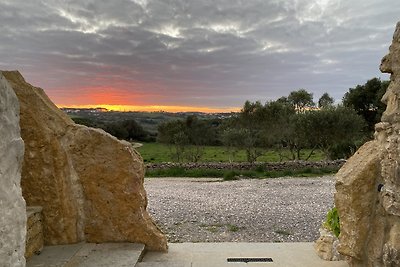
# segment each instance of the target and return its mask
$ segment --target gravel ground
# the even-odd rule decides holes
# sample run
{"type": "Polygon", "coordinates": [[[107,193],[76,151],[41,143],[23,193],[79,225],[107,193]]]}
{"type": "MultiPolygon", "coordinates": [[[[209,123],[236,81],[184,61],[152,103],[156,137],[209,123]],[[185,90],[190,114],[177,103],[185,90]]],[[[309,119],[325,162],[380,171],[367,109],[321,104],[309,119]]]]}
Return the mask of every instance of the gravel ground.
{"type": "Polygon", "coordinates": [[[224,182],[219,179],[169,178],[145,178],[145,186],[148,196],[148,210],[162,230],[167,234],[169,242],[303,242],[315,241],[319,236],[319,228],[327,212],[333,205],[334,176],[325,176],[314,178],[297,178],[251,179],[224,182]]]}

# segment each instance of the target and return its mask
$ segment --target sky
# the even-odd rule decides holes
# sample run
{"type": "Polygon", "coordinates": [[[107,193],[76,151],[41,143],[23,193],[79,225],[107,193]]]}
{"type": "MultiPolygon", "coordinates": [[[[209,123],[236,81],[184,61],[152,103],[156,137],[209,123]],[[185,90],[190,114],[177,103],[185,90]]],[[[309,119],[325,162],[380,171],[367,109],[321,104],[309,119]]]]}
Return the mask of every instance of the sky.
{"type": "Polygon", "coordinates": [[[161,1],[143,0],[46,0],[0,0],[0,70],[19,70],[28,82],[43,89],[58,106],[81,107],[105,106],[112,109],[129,110],[200,111],[210,112],[239,110],[246,100],[266,102],[288,95],[292,91],[303,88],[313,93],[315,102],[326,91],[339,103],[347,90],[374,77],[389,79],[388,75],[379,73],[380,60],[388,51],[396,23],[399,19],[400,0],[165,0],[161,1]]]}

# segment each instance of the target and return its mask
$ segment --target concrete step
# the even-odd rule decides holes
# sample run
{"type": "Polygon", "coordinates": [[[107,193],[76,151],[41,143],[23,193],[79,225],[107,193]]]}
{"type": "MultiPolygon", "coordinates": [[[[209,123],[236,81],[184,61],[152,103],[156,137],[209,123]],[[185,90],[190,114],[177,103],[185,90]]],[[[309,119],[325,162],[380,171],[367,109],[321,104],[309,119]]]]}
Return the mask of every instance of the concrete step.
{"type": "Polygon", "coordinates": [[[45,246],[41,254],[40,255],[36,255],[28,259],[26,266],[29,267],[110,267],[133,267],[141,257],[144,250],[144,244],[128,243],[104,243],[100,244],[88,243],[80,243],[78,244],[50,246],[45,246]]]}
{"type": "Polygon", "coordinates": [[[136,264],[135,267],[167,267],[165,266],[172,267],[191,267],[193,263],[189,262],[164,262],[166,263],[160,262],[140,262],[136,264]]]}
{"type": "Polygon", "coordinates": [[[250,267],[252,266],[259,267],[348,267],[347,263],[343,261],[330,262],[320,259],[316,254],[313,247],[313,243],[169,243],[169,253],[151,252],[147,252],[144,256],[141,262],[136,265],[138,267],[250,267]],[[227,258],[272,258],[273,262],[228,262],[227,258]]]}

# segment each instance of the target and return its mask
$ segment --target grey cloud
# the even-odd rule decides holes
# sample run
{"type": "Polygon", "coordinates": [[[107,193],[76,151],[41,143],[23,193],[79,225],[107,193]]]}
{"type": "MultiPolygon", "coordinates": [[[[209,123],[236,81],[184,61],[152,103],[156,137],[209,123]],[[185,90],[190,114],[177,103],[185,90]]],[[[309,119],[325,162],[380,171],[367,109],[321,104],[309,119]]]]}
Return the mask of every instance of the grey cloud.
{"type": "Polygon", "coordinates": [[[230,106],[240,106],[246,99],[263,101],[277,98],[299,88],[305,88],[314,92],[316,97],[327,91],[338,100],[348,88],[380,74],[378,70],[379,60],[387,51],[400,8],[400,2],[396,0],[352,1],[315,0],[283,1],[242,1],[236,0],[214,1],[209,0],[193,1],[181,1],[177,0],[159,1],[144,0],[90,1],[29,1],[0,1],[0,56],[0,69],[21,69],[28,79],[53,93],[66,97],[78,94],[81,87],[91,87],[108,82],[110,87],[119,86],[128,92],[127,85],[132,84],[130,89],[133,94],[153,92],[163,104],[230,106]],[[138,88],[134,83],[141,83],[149,86],[138,88]],[[101,80],[92,78],[102,76],[101,80]]]}

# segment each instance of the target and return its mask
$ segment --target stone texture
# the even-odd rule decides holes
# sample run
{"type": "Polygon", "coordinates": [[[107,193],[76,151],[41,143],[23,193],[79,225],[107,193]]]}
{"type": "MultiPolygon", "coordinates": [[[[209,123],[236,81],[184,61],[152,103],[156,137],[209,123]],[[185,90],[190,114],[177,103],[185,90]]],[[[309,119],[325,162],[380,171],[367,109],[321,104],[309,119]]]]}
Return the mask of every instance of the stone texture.
{"type": "Polygon", "coordinates": [[[232,169],[239,170],[253,170],[261,167],[266,170],[282,171],[285,170],[294,170],[306,168],[330,168],[335,169],[340,167],[347,161],[342,159],[343,160],[324,161],[320,161],[316,162],[312,161],[304,161],[298,160],[294,161],[272,162],[257,162],[253,163],[239,162],[225,163],[227,162],[200,162],[178,163],[169,162],[159,163],[150,163],[146,164],[146,169],[151,170],[165,169],[172,168],[183,168],[187,170],[194,169],[209,169],[232,170],[232,169]]]}
{"type": "Polygon", "coordinates": [[[1,72],[0,73],[0,209],[1,213],[0,218],[0,266],[25,266],[25,260],[24,256],[25,246],[26,220],[25,202],[22,196],[20,183],[21,177],[21,167],[23,159],[24,149],[24,144],[20,134],[19,119],[19,105],[17,97],[1,72]]]}
{"type": "Polygon", "coordinates": [[[337,247],[339,243],[339,239],[330,231],[324,227],[323,226],[318,230],[320,231],[320,235],[319,239],[315,242],[314,247],[319,257],[325,260],[330,261],[337,261],[344,260],[344,256],[340,254],[337,250],[337,247]]]}
{"type": "Polygon", "coordinates": [[[120,141],[101,130],[90,128],[76,124],[52,103],[42,89],[34,87],[24,81],[23,77],[17,72],[3,72],[19,99],[21,107],[21,133],[26,145],[26,150],[22,175],[22,188],[24,197],[29,205],[38,205],[43,207],[43,223],[45,244],[67,244],[81,241],[94,242],[137,242],[145,244],[149,250],[167,250],[167,239],[154,223],[146,211],[147,201],[146,193],[143,186],[144,172],[143,162],[140,156],[129,143],[120,141]]]}
{"type": "Polygon", "coordinates": [[[382,121],[375,126],[375,139],[363,145],[352,158],[350,158],[337,174],[335,201],[340,218],[341,231],[338,249],[341,254],[346,255],[350,266],[400,266],[400,169],[399,165],[400,159],[400,107],[399,103],[400,89],[400,24],[398,22],[389,54],[383,58],[380,68],[382,72],[391,73],[391,82],[382,100],[387,103],[387,108],[382,117],[382,121]]]}
{"type": "Polygon", "coordinates": [[[32,206],[26,208],[27,216],[27,226],[26,241],[25,258],[27,259],[36,254],[40,254],[43,248],[44,244],[43,234],[42,219],[42,207],[36,206],[32,206]]]}

